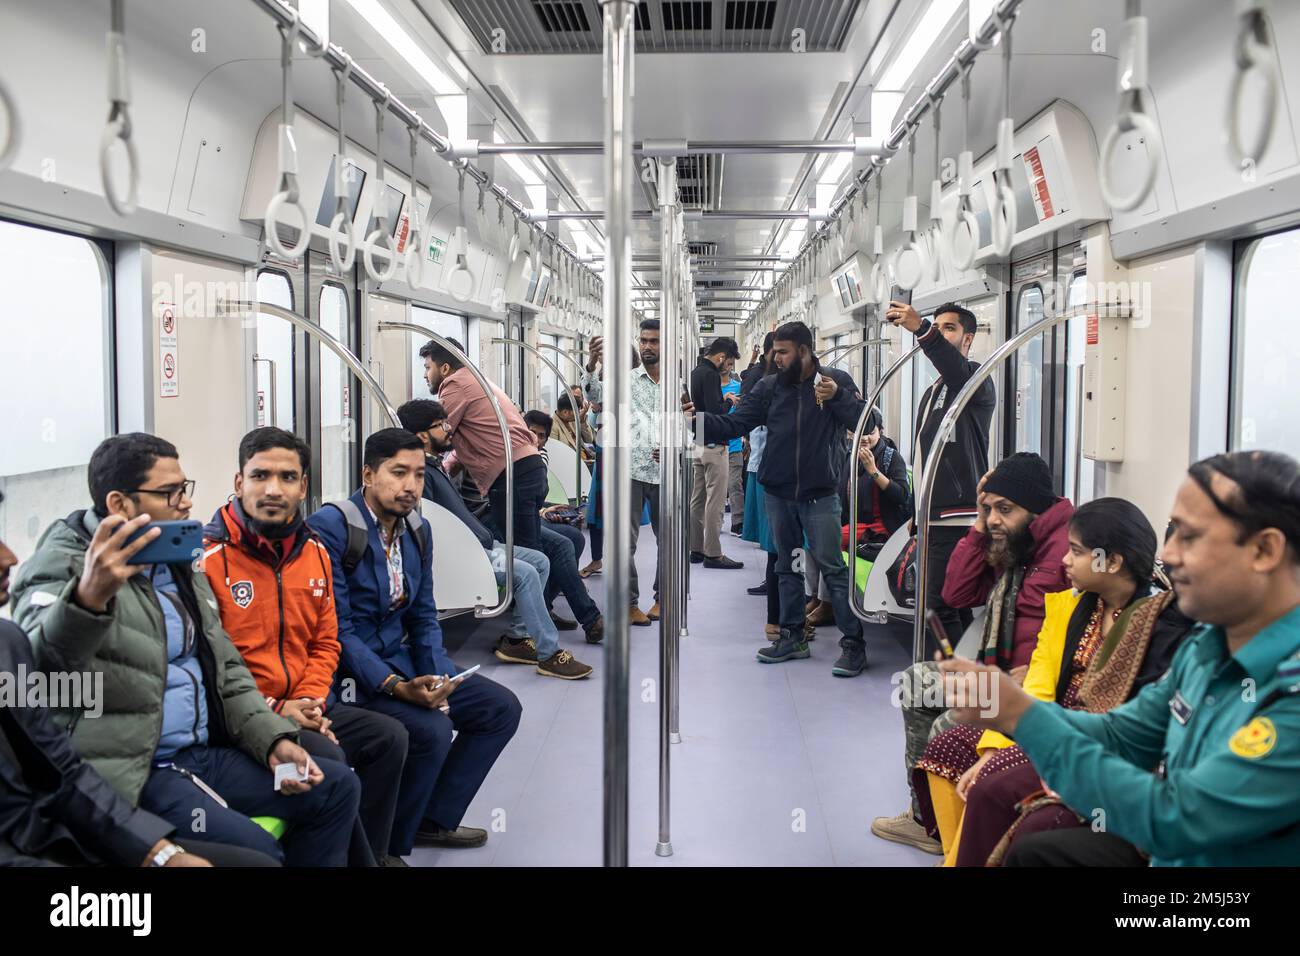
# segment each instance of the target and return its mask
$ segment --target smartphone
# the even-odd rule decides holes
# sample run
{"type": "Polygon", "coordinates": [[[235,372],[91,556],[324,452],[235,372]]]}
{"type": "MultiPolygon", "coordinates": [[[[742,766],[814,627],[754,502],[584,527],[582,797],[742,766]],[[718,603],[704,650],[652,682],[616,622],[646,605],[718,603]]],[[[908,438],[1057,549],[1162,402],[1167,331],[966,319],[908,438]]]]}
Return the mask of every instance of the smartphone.
{"type": "Polygon", "coordinates": [[[203,552],[202,523],[192,520],[152,521],[128,538],[128,544],[152,528],[160,528],[162,533],[129,559],[133,565],[190,563],[203,552]]]}
{"type": "Polygon", "coordinates": [[[890,300],[904,303],[909,305],[912,303],[913,291],[909,289],[906,290],[896,285],[891,288],[890,296],[890,300]]]}
{"type": "Polygon", "coordinates": [[[470,676],[480,669],[481,664],[477,664],[451,678],[454,681],[460,681],[470,676]]]}
{"type": "Polygon", "coordinates": [[[943,625],[935,612],[931,610],[926,610],[926,622],[941,651],[945,657],[950,659],[955,656],[955,652],[950,642],[943,625]]]}

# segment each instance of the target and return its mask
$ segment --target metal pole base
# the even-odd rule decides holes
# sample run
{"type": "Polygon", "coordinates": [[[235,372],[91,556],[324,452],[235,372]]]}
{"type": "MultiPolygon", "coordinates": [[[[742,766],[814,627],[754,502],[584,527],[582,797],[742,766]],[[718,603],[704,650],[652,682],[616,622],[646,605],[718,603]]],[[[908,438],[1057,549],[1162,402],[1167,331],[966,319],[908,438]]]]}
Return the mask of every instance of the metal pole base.
{"type": "Polygon", "coordinates": [[[669,736],[669,740],[670,744],[681,744],[681,737],[680,733],[676,732],[671,732],[669,736]]]}
{"type": "Polygon", "coordinates": [[[689,630],[687,628],[683,628],[680,632],[680,637],[689,638],[690,636],[689,630]]]}
{"type": "Polygon", "coordinates": [[[656,845],[655,852],[656,856],[663,857],[668,857],[673,855],[673,850],[671,842],[658,842],[656,845]]]}

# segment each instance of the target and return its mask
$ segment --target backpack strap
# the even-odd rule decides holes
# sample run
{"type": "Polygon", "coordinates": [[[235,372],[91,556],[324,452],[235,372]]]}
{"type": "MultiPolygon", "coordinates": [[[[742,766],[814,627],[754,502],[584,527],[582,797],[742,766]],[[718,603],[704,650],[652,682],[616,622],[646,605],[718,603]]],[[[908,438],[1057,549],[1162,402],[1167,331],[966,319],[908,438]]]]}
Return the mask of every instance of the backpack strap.
{"type": "Polygon", "coordinates": [[[368,537],[368,527],[361,511],[351,499],[344,499],[339,501],[328,503],[324,506],[334,508],[343,514],[347,527],[347,539],[342,561],[345,573],[351,574],[358,565],[366,549],[368,537]]]}
{"type": "Polygon", "coordinates": [[[406,516],[406,521],[409,531],[415,535],[419,553],[423,561],[425,557],[427,545],[425,530],[425,524],[417,510],[413,511],[406,516]]]}

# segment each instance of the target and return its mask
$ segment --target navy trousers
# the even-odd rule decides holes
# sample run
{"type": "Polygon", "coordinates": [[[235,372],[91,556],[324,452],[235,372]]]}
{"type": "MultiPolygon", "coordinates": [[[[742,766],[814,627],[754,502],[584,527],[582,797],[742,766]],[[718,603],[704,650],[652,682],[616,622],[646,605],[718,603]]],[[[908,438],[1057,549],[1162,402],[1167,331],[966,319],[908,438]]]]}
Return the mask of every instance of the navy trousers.
{"type": "Polygon", "coordinates": [[[586,628],[591,627],[601,615],[599,609],[591,598],[579,573],[577,559],[581,552],[576,549],[569,536],[569,532],[581,538],[581,532],[571,528],[561,531],[544,524],[541,530],[540,548],[550,563],[550,573],[545,591],[548,609],[557,594],[562,594],[580,623],[586,628]]]}
{"type": "MultiPolygon", "coordinates": [[[[536,550],[541,550],[538,540],[541,534],[540,509],[545,506],[549,483],[547,467],[540,455],[532,455],[513,462],[514,494],[514,543],[536,550]]],[[[504,471],[490,487],[487,495],[490,509],[490,528],[498,541],[504,541],[506,495],[504,471]]]]}
{"type": "Polygon", "coordinates": [[[409,855],[418,829],[453,829],[460,825],[467,809],[501,752],[517,730],[522,708],[513,692],[478,673],[468,678],[448,697],[449,713],[410,704],[382,694],[363,704],[368,709],[396,718],[407,728],[408,748],[399,791],[389,853],[396,856],[409,855]]]}
{"type": "Polygon", "coordinates": [[[233,748],[198,746],[184,749],[173,758],[173,768],[153,769],[142,791],[138,805],[176,826],[178,842],[188,838],[249,848],[290,866],[317,867],[347,865],[349,844],[360,798],[360,781],[347,765],[313,757],[325,779],[305,794],[283,794],[273,790],[273,772],[244,753],[233,748]],[[255,816],[274,816],[288,821],[289,828],[282,845],[249,818],[255,816]],[[225,809],[177,768],[191,771],[230,805],[225,809]]]}

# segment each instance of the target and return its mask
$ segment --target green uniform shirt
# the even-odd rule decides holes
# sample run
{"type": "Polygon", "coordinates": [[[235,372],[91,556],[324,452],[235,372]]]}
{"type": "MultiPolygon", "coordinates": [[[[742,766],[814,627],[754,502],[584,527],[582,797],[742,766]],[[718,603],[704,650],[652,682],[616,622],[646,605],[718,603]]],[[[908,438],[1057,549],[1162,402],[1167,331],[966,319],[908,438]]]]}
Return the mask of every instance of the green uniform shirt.
{"type": "Polygon", "coordinates": [[[1124,705],[1104,714],[1068,711],[1052,703],[1037,702],[1021,717],[1014,737],[1048,783],[1075,812],[1150,854],[1154,865],[1219,866],[1297,865],[1300,855],[1300,607],[1263,629],[1233,656],[1228,653],[1223,629],[1201,625],[1178,651],[1167,674],[1124,705]]]}

